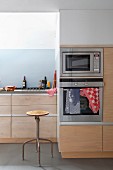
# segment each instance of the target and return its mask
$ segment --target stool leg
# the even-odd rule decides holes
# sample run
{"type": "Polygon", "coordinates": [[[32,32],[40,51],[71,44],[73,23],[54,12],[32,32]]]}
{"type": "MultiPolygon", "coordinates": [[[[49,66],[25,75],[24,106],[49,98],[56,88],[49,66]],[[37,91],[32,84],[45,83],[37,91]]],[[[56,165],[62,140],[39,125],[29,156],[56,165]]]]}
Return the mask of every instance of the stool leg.
{"type": "Polygon", "coordinates": [[[36,149],[38,153],[38,160],[39,166],[41,166],[40,159],[40,148],[39,135],[39,124],[40,120],[39,116],[35,116],[36,124],[36,139],[37,137],[36,144],[36,149]],[[38,145],[38,149],[37,147],[38,145]]]}
{"type": "Polygon", "coordinates": [[[26,144],[35,140],[37,139],[32,139],[30,140],[29,140],[25,142],[24,143],[22,146],[22,160],[24,160],[24,148],[25,144],[26,144]]]}
{"type": "Polygon", "coordinates": [[[38,160],[39,166],[41,166],[40,161],[40,142],[38,140],[38,160]]]}
{"type": "Polygon", "coordinates": [[[53,142],[51,140],[42,138],[38,138],[41,140],[47,141],[51,143],[51,153],[53,159],[53,142]]]}

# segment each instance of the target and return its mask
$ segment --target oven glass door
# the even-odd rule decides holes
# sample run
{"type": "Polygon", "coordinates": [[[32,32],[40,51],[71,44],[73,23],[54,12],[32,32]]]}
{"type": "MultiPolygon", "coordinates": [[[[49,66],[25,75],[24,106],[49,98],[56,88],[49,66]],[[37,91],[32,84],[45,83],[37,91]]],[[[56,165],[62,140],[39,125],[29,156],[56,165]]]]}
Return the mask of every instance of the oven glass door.
{"type": "Polygon", "coordinates": [[[83,88],[79,87],[75,88],[67,87],[69,88],[66,87],[62,88],[61,89],[61,94],[62,98],[61,103],[62,101],[61,114],[61,121],[69,121],[86,122],[98,122],[102,121],[102,87],[89,87],[83,88]]]}
{"type": "Polygon", "coordinates": [[[93,54],[91,53],[64,53],[63,56],[63,72],[66,73],[77,73],[81,72],[79,73],[89,72],[93,71],[93,54]]]}

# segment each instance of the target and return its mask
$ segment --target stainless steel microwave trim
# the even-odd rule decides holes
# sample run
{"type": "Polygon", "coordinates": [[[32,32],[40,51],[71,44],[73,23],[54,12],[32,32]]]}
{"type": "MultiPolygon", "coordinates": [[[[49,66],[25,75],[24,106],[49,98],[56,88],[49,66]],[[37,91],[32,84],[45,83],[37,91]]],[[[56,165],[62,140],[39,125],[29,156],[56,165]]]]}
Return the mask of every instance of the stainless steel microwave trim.
{"type": "Polygon", "coordinates": [[[83,76],[86,77],[84,76],[93,77],[91,76],[96,77],[103,77],[103,49],[101,48],[61,48],[60,51],[60,76],[63,77],[71,77],[69,76],[74,77],[78,77],[79,75],[79,77],[83,76]],[[90,71],[67,71],[65,70],[66,66],[66,64],[64,60],[65,60],[64,57],[65,59],[65,54],[69,54],[74,55],[75,53],[82,54],[90,54],[91,57],[89,58],[91,58],[90,63],[91,64],[90,67],[90,71]],[[100,68],[100,72],[98,74],[98,70],[95,69],[95,71],[93,71],[94,59],[93,61],[94,57],[93,59],[93,53],[94,53],[98,52],[96,53],[100,52],[101,56],[101,60],[99,64],[100,68]]]}
{"type": "Polygon", "coordinates": [[[103,98],[103,86],[104,86],[103,82],[77,82],[77,84],[76,86],[76,82],[60,82],[60,90],[59,88],[60,92],[60,122],[102,122],[103,104],[102,100],[103,98]],[[67,88],[80,87],[99,87],[99,94],[100,104],[99,115],[63,115],[63,107],[64,101],[63,97],[64,89],[65,91],[67,86],[67,88]]]}
{"type": "MultiPolygon", "coordinates": [[[[65,56],[68,55],[76,55],[74,54],[80,55],[85,54],[83,55],[88,55],[89,53],[83,52],[85,53],[79,53],[81,52],[77,53],[73,52],[74,53],[64,53],[62,54],[63,56],[62,55],[63,59],[62,57],[63,62],[62,60],[63,66],[62,70],[63,68],[63,74],[70,74],[70,71],[66,71],[65,69],[66,67],[65,56]]],[[[92,72],[93,74],[93,53],[90,53],[90,55],[91,56],[90,59],[90,65],[91,69],[90,70],[90,74],[92,72]]],[[[86,74],[87,73],[88,75],[89,71],[77,71],[77,74],[82,74],[80,73],[86,74]]],[[[74,70],[72,74],[76,74],[76,70],[75,72],[74,70]]]]}

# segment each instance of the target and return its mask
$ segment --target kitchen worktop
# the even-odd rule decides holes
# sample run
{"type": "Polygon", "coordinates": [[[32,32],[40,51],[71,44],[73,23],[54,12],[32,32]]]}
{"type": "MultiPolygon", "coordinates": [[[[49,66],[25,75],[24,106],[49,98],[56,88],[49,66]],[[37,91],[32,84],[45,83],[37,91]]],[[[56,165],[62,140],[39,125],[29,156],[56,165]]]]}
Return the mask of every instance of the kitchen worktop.
{"type": "Polygon", "coordinates": [[[42,94],[40,93],[45,94],[47,94],[47,90],[50,90],[48,89],[15,89],[14,91],[10,91],[2,90],[1,89],[0,94],[4,93],[2,94],[13,94],[20,93],[18,94],[23,93],[37,93],[42,94]]]}

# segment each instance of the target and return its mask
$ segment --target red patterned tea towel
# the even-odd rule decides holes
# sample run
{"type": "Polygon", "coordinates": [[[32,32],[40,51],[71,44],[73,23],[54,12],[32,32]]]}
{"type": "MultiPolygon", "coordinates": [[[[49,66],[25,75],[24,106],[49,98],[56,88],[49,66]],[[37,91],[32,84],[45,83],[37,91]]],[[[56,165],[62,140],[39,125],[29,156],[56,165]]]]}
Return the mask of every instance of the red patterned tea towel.
{"type": "Polygon", "coordinates": [[[91,110],[95,113],[97,113],[100,107],[99,94],[99,88],[84,88],[80,89],[80,95],[83,96],[87,97],[87,98],[89,101],[89,106],[91,110]]]}

